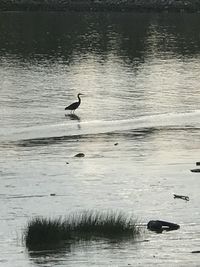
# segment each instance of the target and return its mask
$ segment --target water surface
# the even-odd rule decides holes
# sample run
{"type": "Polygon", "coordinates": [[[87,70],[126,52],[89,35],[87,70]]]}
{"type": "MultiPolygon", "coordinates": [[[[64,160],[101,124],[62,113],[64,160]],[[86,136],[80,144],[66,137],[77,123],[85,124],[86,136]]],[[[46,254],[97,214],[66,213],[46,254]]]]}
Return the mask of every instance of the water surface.
{"type": "Polygon", "coordinates": [[[199,27],[200,19],[198,14],[148,14],[122,13],[10,13],[0,13],[0,115],[0,165],[1,183],[0,187],[1,217],[0,245],[1,251],[0,262],[4,267],[56,266],[199,266],[199,256],[190,252],[199,249],[199,228],[200,224],[199,207],[199,174],[190,172],[199,158],[200,122],[199,96],[200,90],[200,42],[199,27]],[[106,241],[72,245],[56,252],[36,253],[27,252],[21,241],[21,236],[27,221],[35,216],[64,216],[73,211],[80,211],[85,209],[106,210],[121,210],[136,217],[144,226],[150,219],[162,219],[180,224],[181,228],[177,231],[164,233],[159,235],[146,231],[138,240],[119,243],[110,243],[106,241]],[[78,92],[84,93],[81,105],[73,117],[64,111],[64,107],[75,101],[78,92]],[[189,202],[173,198],[173,193],[190,196],[189,202]],[[85,153],[85,158],[74,158],[75,153],[85,153]]]}

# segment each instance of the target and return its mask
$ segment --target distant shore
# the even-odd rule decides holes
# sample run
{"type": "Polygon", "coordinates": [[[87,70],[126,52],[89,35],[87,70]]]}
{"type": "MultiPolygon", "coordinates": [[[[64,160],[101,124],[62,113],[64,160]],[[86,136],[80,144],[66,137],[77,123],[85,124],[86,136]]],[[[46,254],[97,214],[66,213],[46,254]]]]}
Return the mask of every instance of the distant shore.
{"type": "Polygon", "coordinates": [[[124,12],[128,11],[151,12],[200,12],[200,0],[0,0],[0,11],[97,11],[117,11],[124,12]]]}

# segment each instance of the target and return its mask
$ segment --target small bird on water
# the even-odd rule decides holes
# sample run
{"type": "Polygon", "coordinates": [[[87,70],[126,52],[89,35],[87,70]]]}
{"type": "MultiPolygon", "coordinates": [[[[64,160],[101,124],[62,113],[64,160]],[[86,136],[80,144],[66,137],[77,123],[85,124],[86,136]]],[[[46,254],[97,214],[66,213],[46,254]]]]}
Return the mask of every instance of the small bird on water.
{"type": "Polygon", "coordinates": [[[78,108],[81,103],[81,99],[80,96],[84,94],[79,93],[77,96],[78,98],[78,102],[75,102],[65,108],[65,110],[71,110],[71,114],[73,112],[74,114],[74,111],[78,108]]]}

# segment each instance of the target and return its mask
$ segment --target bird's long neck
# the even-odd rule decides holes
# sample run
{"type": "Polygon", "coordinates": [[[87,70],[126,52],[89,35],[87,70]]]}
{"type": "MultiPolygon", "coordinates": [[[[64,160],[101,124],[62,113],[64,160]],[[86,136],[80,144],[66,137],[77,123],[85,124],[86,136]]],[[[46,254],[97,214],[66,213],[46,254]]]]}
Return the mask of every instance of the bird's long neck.
{"type": "Polygon", "coordinates": [[[80,94],[77,95],[79,104],[81,103],[81,99],[79,95],[80,94]]]}

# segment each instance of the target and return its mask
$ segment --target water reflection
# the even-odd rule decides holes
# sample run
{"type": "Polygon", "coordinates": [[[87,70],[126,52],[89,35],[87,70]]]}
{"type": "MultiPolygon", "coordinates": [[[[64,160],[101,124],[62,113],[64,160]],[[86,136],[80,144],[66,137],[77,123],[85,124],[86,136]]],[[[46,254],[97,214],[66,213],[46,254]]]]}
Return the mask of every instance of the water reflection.
{"type": "Polygon", "coordinates": [[[101,239],[82,240],[76,241],[76,243],[69,244],[63,248],[51,250],[28,251],[29,260],[35,264],[39,266],[66,266],[66,263],[72,263],[74,259],[79,266],[81,266],[81,258],[84,254],[88,254],[92,257],[96,257],[95,256],[98,250],[100,250],[109,255],[110,254],[116,253],[116,251],[121,251],[126,252],[127,247],[133,247],[136,251],[142,242],[147,242],[148,240],[141,239],[141,237],[135,240],[127,237],[116,239],[115,238],[111,239],[107,239],[99,238],[101,239]],[[76,256],[79,255],[79,257],[75,258],[76,256]]]}
{"type": "Polygon", "coordinates": [[[160,15],[125,13],[121,14],[115,13],[101,13],[89,14],[81,13],[74,15],[74,13],[28,13],[1,13],[0,18],[0,32],[1,36],[0,45],[0,52],[1,56],[15,55],[24,60],[27,58],[37,58],[41,60],[45,57],[53,62],[55,60],[65,61],[69,64],[74,59],[74,55],[78,55],[82,57],[90,53],[98,55],[103,63],[111,52],[115,52],[118,56],[123,58],[132,62],[144,59],[146,52],[149,48],[149,39],[152,35],[156,39],[158,50],[174,52],[181,55],[188,55],[199,54],[200,48],[200,41],[198,33],[198,28],[200,21],[199,15],[181,14],[164,14],[160,15]],[[155,37],[161,34],[164,38],[157,38],[155,37]]]}
{"type": "Polygon", "coordinates": [[[66,260],[66,254],[71,252],[71,245],[69,244],[65,244],[65,246],[60,248],[47,250],[29,251],[28,250],[28,254],[30,261],[35,262],[33,263],[42,266],[49,266],[50,263],[52,267],[53,266],[60,265],[62,262],[66,260]]]}
{"type": "Polygon", "coordinates": [[[80,122],[81,120],[79,116],[75,114],[65,114],[65,117],[70,119],[71,120],[76,120],[80,122]]]}

